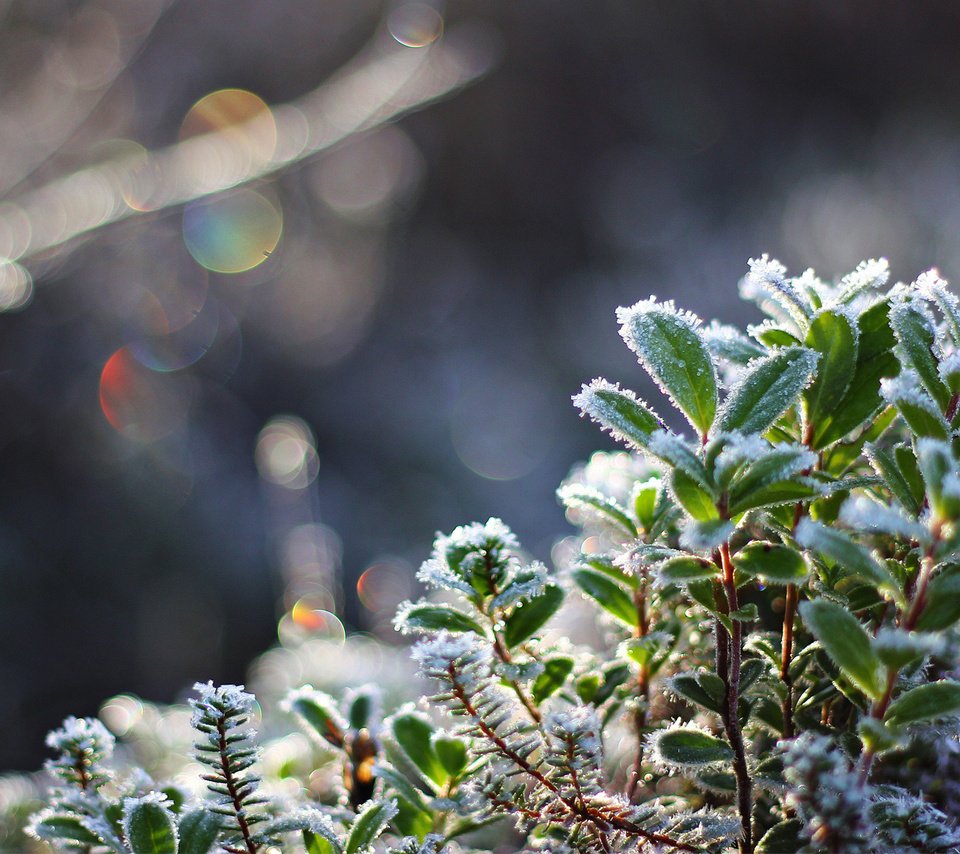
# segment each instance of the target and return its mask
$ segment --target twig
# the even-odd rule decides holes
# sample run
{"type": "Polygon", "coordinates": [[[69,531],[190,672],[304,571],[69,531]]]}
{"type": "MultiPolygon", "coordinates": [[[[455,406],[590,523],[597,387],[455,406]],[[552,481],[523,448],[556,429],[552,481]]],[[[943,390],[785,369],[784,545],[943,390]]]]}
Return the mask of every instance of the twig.
{"type": "MultiPolygon", "coordinates": [[[[728,633],[729,641],[729,653],[725,679],[723,671],[719,672],[725,683],[725,698],[723,720],[728,739],[734,754],[733,765],[737,788],[737,800],[743,834],[738,844],[741,854],[753,854],[752,813],[752,783],[747,764],[745,747],[739,719],[739,692],[742,655],[742,621],[731,617],[732,630],[728,633]]],[[[739,609],[738,595],[734,578],[734,568],[730,554],[729,542],[724,542],[720,548],[721,564],[723,572],[723,585],[727,601],[728,613],[732,614],[739,609]]],[[[718,664],[720,663],[719,646],[722,638],[718,637],[718,664]]]]}

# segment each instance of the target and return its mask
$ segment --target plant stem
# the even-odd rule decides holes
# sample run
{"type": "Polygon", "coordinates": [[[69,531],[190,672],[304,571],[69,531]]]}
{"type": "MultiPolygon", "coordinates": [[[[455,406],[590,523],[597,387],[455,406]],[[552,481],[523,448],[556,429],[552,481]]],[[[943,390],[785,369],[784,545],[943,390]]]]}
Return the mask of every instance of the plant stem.
{"type": "MultiPolygon", "coordinates": [[[[910,606],[900,627],[907,632],[913,631],[927,603],[927,591],[935,566],[934,555],[942,534],[940,521],[934,518],[931,528],[932,540],[924,555],[911,599],[910,606]]],[[[870,716],[882,721],[891,702],[899,674],[901,668],[890,668],[884,693],[871,707],[870,716]]],[[[860,780],[863,785],[867,782],[875,755],[871,747],[865,747],[858,762],[860,780]]],[[[960,394],[953,393],[944,414],[947,421],[951,423],[960,404],[960,394]]]]}
{"type": "MultiPolygon", "coordinates": [[[[505,664],[512,664],[512,657],[507,647],[496,628],[497,618],[486,608],[480,608],[481,612],[490,621],[494,650],[499,659],[505,664]]],[[[522,687],[516,680],[508,679],[507,681],[534,722],[539,726],[542,721],[542,716],[535,703],[526,694],[522,687]]],[[[487,568],[488,580],[493,596],[499,595],[499,590],[493,579],[493,567],[488,554],[485,558],[487,568]]]]}
{"type": "Polygon", "coordinates": [[[462,706],[464,711],[473,719],[475,725],[482,735],[495,746],[498,752],[554,795],[567,811],[581,820],[586,821],[594,826],[603,845],[607,829],[617,830],[638,836],[650,843],[671,847],[676,850],[694,852],[701,850],[695,846],[684,843],[669,836],[645,830],[617,812],[615,805],[603,809],[565,797],[557,785],[529,762],[510,747],[482,717],[461,684],[455,667],[451,664],[447,674],[452,694],[462,706]]]}
{"type": "Polygon", "coordinates": [[[217,731],[219,739],[219,750],[222,776],[231,801],[238,826],[248,854],[256,854],[258,848],[251,838],[249,827],[244,816],[242,798],[232,771],[230,765],[227,737],[227,732],[224,718],[219,718],[217,724],[217,731]]]}
{"type": "Polygon", "coordinates": [[[795,736],[793,716],[794,690],[793,681],[790,671],[793,653],[795,620],[798,601],[798,590],[796,584],[787,584],[782,633],[780,677],[784,685],[785,693],[782,705],[783,723],[783,738],[791,739],[795,736]]]}
{"type": "MultiPolygon", "coordinates": [[[[934,522],[934,538],[922,561],[915,592],[901,628],[907,632],[913,631],[926,605],[926,593],[935,565],[933,555],[940,536],[939,526],[934,522]]],[[[889,668],[884,692],[880,698],[873,703],[869,717],[882,721],[891,702],[901,668],[889,668]]],[[[860,781],[864,785],[868,778],[875,755],[873,750],[867,745],[862,753],[858,764],[860,781]]]]}
{"type": "MultiPolygon", "coordinates": [[[[794,696],[794,687],[790,669],[793,655],[796,614],[799,597],[797,585],[790,583],[786,589],[782,633],[780,677],[784,685],[785,692],[782,704],[783,734],[785,738],[792,739],[795,734],[793,714],[794,696]]],[[[802,444],[807,447],[811,445],[814,435],[814,425],[808,422],[803,429],[802,444]]],[[[803,515],[804,505],[802,500],[795,505],[792,532],[796,531],[803,515]]],[[[811,472],[809,468],[801,473],[805,476],[811,472]]]]}
{"type": "MultiPolygon", "coordinates": [[[[517,681],[512,679],[507,679],[508,683],[534,722],[539,725],[542,720],[541,714],[531,698],[527,696],[521,685],[517,681]]],[[[512,664],[512,657],[503,642],[498,632],[493,629],[493,641],[494,649],[498,657],[505,664],[512,664]]]]}
{"type": "MultiPolygon", "coordinates": [[[[736,779],[738,808],[741,820],[742,834],[739,844],[740,854],[753,854],[752,815],[752,784],[747,764],[745,747],[739,719],[739,692],[742,655],[742,621],[732,618],[732,629],[729,633],[729,654],[726,663],[724,724],[729,742],[734,753],[734,774],[736,779]]],[[[734,578],[734,569],[730,553],[729,542],[724,542],[720,547],[723,575],[723,585],[726,594],[728,613],[739,611],[738,595],[734,578]]],[[[721,639],[718,635],[718,665],[721,657],[719,648],[721,639]]],[[[724,679],[724,671],[719,673],[724,679]]]]}

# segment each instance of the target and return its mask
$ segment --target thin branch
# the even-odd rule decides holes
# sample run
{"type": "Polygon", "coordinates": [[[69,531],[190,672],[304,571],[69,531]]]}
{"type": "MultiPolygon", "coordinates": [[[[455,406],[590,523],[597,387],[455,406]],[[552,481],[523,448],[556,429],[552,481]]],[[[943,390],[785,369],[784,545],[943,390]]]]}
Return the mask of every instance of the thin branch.
{"type": "Polygon", "coordinates": [[[231,769],[227,738],[226,719],[221,717],[217,723],[218,742],[220,757],[221,772],[230,798],[232,803],[234,812],[248,854],[257,854],[258,848],[252,839],[249,827],[244,815],[243,798],[238,788],[236,780],[231,769]]]}
{"type": "MultiPolygon", "coordinates": [[[[738,843],[741,854],[753,854],[752,813],[752,783],[746,759],[746,751],[739,719],[740,676],[742,656],[742,620],[730,618],[732,629],[729,633],[729,653],[725,678],[722,670],[720,674],[725,683],[725,699],[723,721],[729,742],[734,753],[733,765],[737,788],[737,801],[741,822],[742,836],[738,843]]],[[[728,613],[732,614],[739,609],[738,595],[734,577],[734,568],[730,554],[729,542],[724,542],[720,548],[721,564],[723,572],[723,585],[727,600],[728,613]]],[[[722,640],[718,637],[718,646],[722,640]]]]}
{"type": "Polygon", "coordinates": [[[553,794],[569,813],[593,824],[600,835],[607,827],[635,835],[653,843],[672,846],[677,850],[695,852],[698,848],[665,835],[648,831],[625,818],[613,810],[603,810],[573,801],[563,795],[560,789],[550,779],[514,750],[485,722],[467,694],[458,678],[455,666],[451,664],[448,670],[448,679],[451,686],[451,693],[462,706],[464,710],[473,720],[481,734],[496,747],[497,751],[522,771],[553,794]]]}

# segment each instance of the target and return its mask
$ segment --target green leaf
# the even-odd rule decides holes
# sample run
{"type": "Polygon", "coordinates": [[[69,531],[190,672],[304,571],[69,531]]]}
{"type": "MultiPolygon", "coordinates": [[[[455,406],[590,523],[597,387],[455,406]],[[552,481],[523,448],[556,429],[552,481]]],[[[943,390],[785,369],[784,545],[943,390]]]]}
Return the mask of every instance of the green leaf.
{"type": "Polygon", "coordinates": [[[341,854],[342,848],[339,843],[335,844],[331,839],[308,830],[303,830],[303,834],[304,845],[308,854],[341,854]]]}
{"type": "Polygon", "coordinates": [[[653,527],[657,513],[657,502],[660,485],[659,480],[651,479],[636,487],[633,499],[633,506],[634,512],[642,527],[648,531],[653,527]]]}
{"type": "Polygon", "coordinates": [[[729,761],[733,758],[734,753],[725,741],[714,737],[696,728],[680,726],[675,728],[660,731],[653,736],[652,742],[656,759],[666,765],[688,769],[729,761]]]}
{"type": "Polygon", "coordinates": [[[588,672],[580,676],[576,681],[575,689],[578,697],[583,703],[593,703],[598,694],[603,684],[603,678],[601,674],[594,672],[588,672]]]}
{"type": "Polygon", "coordinates": [[[745,365],[753,358],[765,355],[764,349],[734,326],[713,323],[706,327],[703,332],[706,343],[712,354],[720,360],[739,365],[745,365]]]}
{"type": "Polygon", "coordinates": [[[350,703],[347,716],[349,725],[353,731],[371,727],[371,718],[375,705],[376,689],[372,686],[366,686],[355,692],[350,703]]]}
{"type": "MultiPolygon", "coordinates": [[[[637,588],[638,584],[637,578],[614,563],[611,557],[605,555],[593,554],[587,555],[581,554],[577,560],[579,566],[589,568],[609,577],[619,584],[633,590],[637,588]]],[[[658,554],[648,555],[651,562],[662,558],[658,554]]],[[[654,549],[655,547],[641,544],[635,548],[639,547],[654,549]]]]}
{"type": "Polygon", "coordinates": [[[704,522],[690,521],[685,527],[681,539],[681,543],[690,550],[700,552],[711,552],[718,547],[731,536],[734,530],[734,524],[724,519],[717,519],[704,522]]]}
{"type": "Polygon", "coordinates": [[[845,534],[838,530],[804,518],[796,528],[796,541],[806,548],[820,553],[836,561],[847,575],[858,577],[872,584],[878,588],[889,592],[902,601],[902,591],[887,567],[876,560],[869,551],[853,541],[845,534]]]}
{"type": "Polygon", "coordinates": [[[733,558],[735,567],[751,576],[760,578],[767,583],[782,584],[798,584],[803,582],[810,572],[801,555],[795,550],[786,546],[763,542],[752,542],[739,551],[733,558]]]}
{"type": "Polygon", "coordinates": [[[720,518],[720,514],[710,493],[681,469],[675,469],[670,473],[672,490],[678,502],[689,514],[693,518],[699,521],[708,521],[720,518]]]}
{"type": "Polygon", "coordinates": [[[539,703],[560,689],[572,671],[574,663],[573,659],[567,656],[558,656],[545,660],[544,665],[544,670],[534,681],[531,691],[535,702],[539,703]]]}
{"type": "Polygon", "coordinates": [[[218,815],[209,810],[200,808],[190,811],[181,817],[179,823],[179,854],[208,854],[215,842],[222,825],[222,818],[218,815]]]}
{"type": "Polygon", "coordinates": [[[707,491],[711,490],[711,480],[703,462],[697,454],[696,448],[676,434],[663,430],[652,435],[648,451],[672,467],[683,471],[694,481],[707,491]]]}
{"type": "Polygon", "coordinates": [[[708,580],[692,581],[687,584],[687,591],[691,598],[711,613],[715,613],[717,607],[714,595],[714,584],[708,580]]]}
{"type": "Polygon", "coordinates": [[[143,798],[129,798],[125,800],[123,812],[123,826],[126,840],[134,854],[177,854],[178,848],[177,830],[172,813],[162,804],[148,796],[143,798]]]}
{"type": "Polygon", "coordinates": [[[951,490],[945,489],[947,478],[951,476],[955,477],[959,468],[950,445],[946,442],[924,438],[916,443],[918,465],[923,477],[930,506],[937,518],[944,521],[952,520],[960,511],[960,502],[951,490]]]}
{"type": "Polygon", "coordinates": [[[778,445],[745,464],[741,471],[735,476],[729,487],[730,503],[737,503],[748,499],[755,493],[789,479],[804,469],[812,467],[816,461],[816,457],[807,449],[797,445],[778,445]]]}
{"type": "Polygon", "coordinates": [[[803,392],[807,422],[814,425],[820,422],[824,415],[832,413],[841,402],[849,386],[856,367],[857,353],[857,330],[846,313],[835,309],[820,311],[812,320],[804,343],[806,347],[820,354],[820,360],[814,382],[803,392]]]}
{"type": "Polygon", "coordinates": [[[595,570],[583,567],[579,567],[572,572],[572,577],[581,590],[597,602],[605,610],[627,626],[634,627],[638,626],[638,618],[637,609],[630,594],[609,577],[595,570]]]}
{"type": "Polygon", "coordinates": [[[949,680],[944,680],[918,686],[900,695],[888,708],[883,721],[893,726],[901,726],[922,721],[954,716],[960,713],[960,683],[949,680]]]}
{"type": "Polygon", "coordinates": [[[602,380],[597,380],[583,386],[580,393],[573,398],[574,404],[586,415],[620,441],[641,448],[646,448],[651,433],[662,427],[662,420],[629,390],[621,390],[618,386],[602,380]]]}
{"type": "Polygon", "coordinates": [[[816,368],[818,356],[813,351],[799,347],[791,347],[776,352],[752,364],[739,382],[732,388],[721,409],[718,419],[718,429],[722,431],[740,431],[745,433],[764,432],[795,402],[816,368]]]}
{"type": "Polygon", "coordinates": [[[33,824],[33,829],[37,836],[46,841],[51,842],[63,841],[85,845],[95,845],[101,842],[101,838],[86,828],[79,817],[73,814],[65,813],[51,813],[33,824]]]}
{"type": "Polygon", "coordinates": [[[939,636],[927,633],[888,628],[880,631],[873,639],[872,646],[879,659],[891,670],[899,670],[912,662],[929,655],[933,655],[943,651],[943,645],[939,636]]]}
{"type": "Polygon", "coordinates": [[[952,627],[960,618],[960,573],[955,572],[948,574],[941,574],[933,578],[927,589],[926,604],[917,622],[917,629],[925,631],[939,631],[952,627]]]}
{"type": "Polygon", "coordinates": [[[767,670],[767,665],[763,659],[759,658],[749,658],[743,661],[740,678],[740,683],[739,688],[741,696],[745,695],[747,691],[767,670]]]}
{"type": "Polygon", "coordinates": [[[363,851],[375,841],[384,830],[397,811],[396,806],[391,803],[375,801],[370,801],[362,809],[351,826],[345,848],[346,854],[356,854],[363,851]]]}
{"type": "Polygon", "coordinates": [[[415,811],[429,814],[430,809],[420,790],[411,783],[409,779],[387,762],[381,759],[376,762],[373,774],[383,780],[392,793],[398,797],[401,803],[405,803],[415,811]]]}
{"type": "Polygon", "coordinates": [[[433,737],[433,745],[441,764],[450,777],[456,777],[461,774],[468,762],[467,742],[462,738],[448,735],[444,733],[439,733],[433,737]]]}
{"type": "Polygon", "coordinates": [[[914,384],[916,373],[905,372],[884,387],[885,396],[897,410],[910,428],[917,436],[945,440],[950,436],[950,426],[932,397],[924,390],[914,384]]]}
{"type": "Polygon", "coordinates": [[[925,492],[925,485],[913,447],[909,444],[904,443],[896,446],[893,451],[900,470],[910,486],[914,499],[918,506],[922,505],[925,492]]]}
{"type": "Polygon", "coordinates": [[[567,509],[585,509],[592,512],[622,531],[628,538],[635,538],[637,534],[637,529],[627,512],[618,502],[596,490],[574,484],[569,484],[560,488],[557,494],[560,501],[567,509]]]}
{"type": "Polygon", "coordinates": [[[804,622],[812,633],[820,642],[823,648],[844,675],[867,695],[875,699],[879,697],[883,690],[880,672],[880,662],[871,647],[870,639],[857,619],[840,605],[823,599],[801,603],[800,612],[804,622]]]}
{"type": "Polygon", "coordinates": [[[865,748],[878,755],[892,750],[902,742],[895,728],[886,726],[882,721],[872,717],[862,717],[858,724],[857,732],[865,748]]]}
{"type": "Polygon", "coordinates": [[[657,655],[672,647],[675,643],[675,637],[663,632],[654,633],[638,637],[633,637],[624,642],[622,649],[623,654],[640,667],[648,666],[653,662],[657,655]]]}
{"type": "Polygon", "coordinates": [[[747,603],[735,611],[731,611],[728,615],[729,619],[742,622],[751,622],[759,619],[759,609],[755,603],[747,603]]]}
{"type": "Polygon", "coordinates": [[[760,840],[755,849],[755,854],[782,854],[799,851],[807,844],[807,838],[803,833],[804,823],[801,819],[793,818],[778,823],[769,829],[760,840]]]}
{"type": "Polygon", "coordinates": [[[617,315],[621,323],[621,333],[645,369],[684,414],[700,435],[706,434],[712,425],[717,406],[717,383],[715,366],[695,320],[689,315],[677,312],[670,304],[658,304],[651,299],[631,307],[618,309],[617,315]]]}
{"type": "Polygon", "coordinates": [[[756,331],[757,339],[770,348],[783,348],[800,344],[798,337],[784,328],[773,325],[762,324],[756,331]]]}
{"type": "Polygon", "coordinates": [[[333,702],[332,698],[320,692],[313,692],[309,694],[300,693],[294,694],[289,703],[289,709],[322,738],[334,746],[342,748],[344,744],[344,735],[341,718],[333,702]]]}
{"type": "Polygon", "coordinates": [[[713,696],[705,689],[695,674],[680,674],[669,679],[667,684],[671,691],[689,702],[716,713],[722,713],[722,702],[713,696]]]}
{"type": "Polygon", "coordinates": [[[746,492],[738,488],[736,501],[731,499],[728,510],[732,516],[737,516],[749,510],[764,507],[772,507],[784,504],[794,504],[798,501],[812,498],[820,494],[816,485],[808,479],[798,479],[792,480],[787,480],[750,492],[746,492]]]}
{"type": "Polygon", "coordinates": [[[861,314],[857,323],[859,334],[856,368],[843,399],[832,413],[827,413],[815,426],[815,431],[811,447],[815,450],[822,449],[839,440],[869,420],[881,406],[883,401],[880,391],[880,379],[897,376],[900,369],[899,361],[893,353],[895,339],[888,323],[889,303],[885,299],[873,305],[861,314]]]}
{"type": "Polygon", "coordinates": [[[939,376],[937,360],[933,352],[935,337],[935,331],[929,319],[909,301],[898,301],[890,308],[889,319],[890,325],[897,339],[906,364],[916,372],[923,386],[936,403],[941,412],[945,410],[949,401],[950,393],[939,376]]]}
{"type": "Polygon", "coordinates": [[[682,584],[703,579],[711,579],[717,577],[719,570],[715,563],[707,559],[690,556],[682,556],[668,559],[658,567],[657,574],[663,584],[682,584]]]}
{"type": "Polygon", "coordinates": [[[910,485],[900,467],[894,454],[888,450],[869,443],[865,448],[866,455],[872,467],[882,479],[889,491],[906,510],[915,515],[919,514],[920,504],[916,499],[910,485]]]}
{"type": "Polygon", "coordinates": [[[429,779],[439,785],[445,784],[449,777],[438,756],[432,742],[434,731],[433,726],[425,715],[411,710],[398,712],[389,719],[389,725],[394,738],[411,762],[429,779]]]}
{"type": "Polygon", "coordinates": [[[481,635],[485,634],[482,627],[468,615],[451,606],[422,602],[412,606],[402,613],[402,620],[405,626],[412,630],[430,632],[445,630],[456,633],[473,632],[481,635]]]}
{"type": "Polygon", "coordinates": [[[397,813],[392,820],[393,826],[401,836],[414,836],[422,840],[434,827],[434,818],[431,812],[424,812],[416,810],[403,800],[398,800],[397,805],[397,813]]]}
{"type": "Polygon", "coordinates": [[[508,647],[512,649],[532,636],[542,628],[563,604],[564,592],[558,585],[547,585],[540,595],[522,604],[518,604],[505,620],[503,638],[508,647]]]}

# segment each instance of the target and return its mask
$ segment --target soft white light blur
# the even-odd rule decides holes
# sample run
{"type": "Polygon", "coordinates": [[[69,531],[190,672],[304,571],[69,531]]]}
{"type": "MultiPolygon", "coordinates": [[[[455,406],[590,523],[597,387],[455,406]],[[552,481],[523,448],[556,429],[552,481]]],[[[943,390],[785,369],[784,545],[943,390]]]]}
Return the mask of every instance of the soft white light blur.
{"type": "Polygon", "coordinates": [[[263,479],[283,487],[296,490],[306,488],[316,477],[319,466],[312,433],[304,421],[293,416],[278,416],[270,421],[262,430],[257,441],[255,457],[258,470],[263,479]]]}

